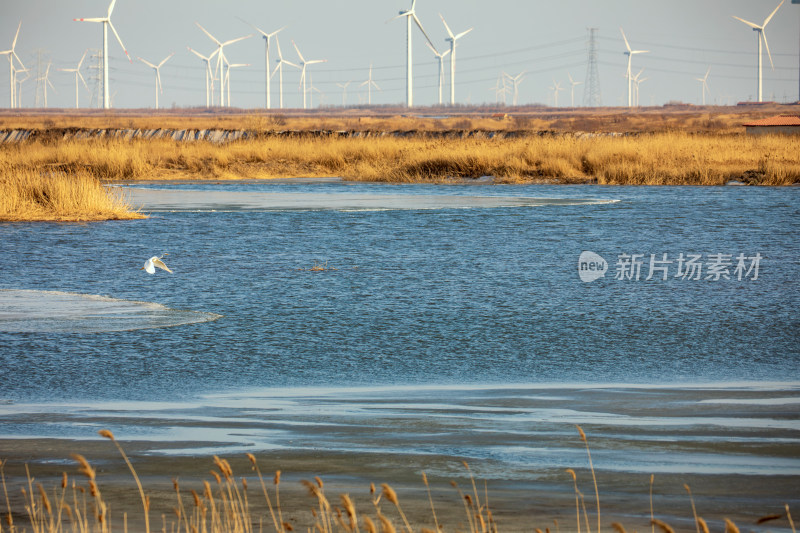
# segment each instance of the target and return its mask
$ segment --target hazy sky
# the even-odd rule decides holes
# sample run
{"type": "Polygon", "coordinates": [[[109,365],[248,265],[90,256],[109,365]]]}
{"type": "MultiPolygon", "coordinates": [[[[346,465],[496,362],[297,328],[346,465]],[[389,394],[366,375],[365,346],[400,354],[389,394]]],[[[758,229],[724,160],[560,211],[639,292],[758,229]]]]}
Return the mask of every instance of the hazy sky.
{"type": "MultiPolygon", "coordinates": [[[[639,96],[642,105],[659,105],[672,100],[700,104],[701,84],[696,80],[710,67],[708,104],[756,99],[756,33],[730,15],[761,24],[780,0],[561,0],[550,2],[527,0],[417,0],[417,14],[440,52],[449,46],[439,12],[455,32],[476,28],[458,43],[455,99],[460,103],[494,103],[496,94],[491,90],[503,70],[511,74],[528,71],[520,87],[519,103],[553,104],[553,80],[567,89],[557,96],[561,107],[570,103],[568,72],[577,81],[584,81],[587,73],[587,27],[598,27],[599,77],[603,105],[623,105],[626,93],[624,45],[619,28],[623,28],[633,48],[652,51],[633,58],[633,72],[645,68],[639,96]]],[[[161,107],[205,105],[204,65],[186,49],[187,45],[209,55],[216,47],[196,26],[197,21],[222,41],[253,33],[240,17],[269,32],[287,25],[279,35],[285,59],[298,61],[291,43],[294,39],[306,59],[327,59],[327,63],[309,66],[309,73],[327,105],[341,105],[343,92],[336,84],[351,81],[346,100],[351,105],[365,100],[365,89],[357,86],[367,78],[370,63],[374,64],[373,77],[383,90],[373,92],[373,105],[405,102],[406,25],[402,20],[386,21],[408,7],[411,0],[118,0],[111,19],[135,62],[130,64],[110,32],[111,91],[115,108],[153,107],[154,103],[154,72],[137,59],[138,55],[156,64],[173,51],[176,55],[162,67],[161,107]]],[[[110,0],[0,0],[0,50],[9,48],[19,21],[23,23],[16,51],[29,69],[53,61],[50,78],[57,92],[47,93],[50,107],[72,107],[75,99],[73,75],[54,69],[75,67],[85,49],[102,49],[102,24],[72,22],[72,18],[105,16],[110,0]]],[[[772,71],[764,51],[764,100],[798,100],[798,54],[800,30],[800,5],[787,0],[765,29],[775,67],[772,71]]],[[[225,49],[231,63],[248,63],[252,66],[231,71],[232,105],[240,107],[264,107],[264,40],[256,36],[225,49]]],[[[427,105],[437,102],[438,65],[421,32],[413,28],[415,104],[427,105]]],[[[284,70],[285,107],[302,107],[298,70],[284,70]]],[[[9,70],[4,56],[0,60],[0,106],[9,106],[9,70]]],[[[35,105],[35,74],[22,88],[23,107],[35,105]]],[[[92,70],[87,59],[82,72],[93,89],[92,70]]],[[[585,84],[575,87],[575,105],[582,103],[585,84]]],[[[81,88],[81,106],[87,106],[91,95],[81,88]]],[[[273,80],[273,106],[277,106],[277,75],[273,80]]],[[[314,106],[321,102],[319,93],[313,93],[314,106]]],[[[445,98],[449,96],[449,63],[445,98]]],[[[273,44],[271,69],[276,58],[273,44]]]]}

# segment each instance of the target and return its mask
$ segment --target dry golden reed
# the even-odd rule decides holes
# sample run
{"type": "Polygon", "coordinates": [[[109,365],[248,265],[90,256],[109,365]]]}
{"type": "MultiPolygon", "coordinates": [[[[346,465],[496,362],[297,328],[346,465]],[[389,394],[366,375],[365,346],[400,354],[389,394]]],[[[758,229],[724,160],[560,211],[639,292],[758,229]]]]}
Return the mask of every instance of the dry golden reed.
{"type": "Polygon", "coordinates": [[[117,220],[143,218],[142,214],[132,211],[131,207],[118,192],[110,191],[102,185],[98,179],[82,171],[70,175],[59,171],[42,173],[35,170],[7,171],[0,169],[0,221],[83,221],[117,219],[117,220]]]}
{"type": "Polygon", "coordinates": [[[398,182],[442,182],[491,176],[500,182],[595,183],[613,185],[723,185],[732,180],[761,185],[788,185],[800,183],[800,159],[791,136],[749,136],[742,134],[691,134],[678,131],[630,136],[578,137],[570,134],[508,138],[429,139],[417,136],[353,138],[339,137],[264,137],[224,144],[179,142],[163,139],[125,141],[117,139],[66,140],[55,143],[34,140],[14,145],[0,145],[0,175],[12,173],[65,173],[70,176],[82,174],[104,181],[180,179],[246,179],[337,176],[350,180],[398,182]]]}

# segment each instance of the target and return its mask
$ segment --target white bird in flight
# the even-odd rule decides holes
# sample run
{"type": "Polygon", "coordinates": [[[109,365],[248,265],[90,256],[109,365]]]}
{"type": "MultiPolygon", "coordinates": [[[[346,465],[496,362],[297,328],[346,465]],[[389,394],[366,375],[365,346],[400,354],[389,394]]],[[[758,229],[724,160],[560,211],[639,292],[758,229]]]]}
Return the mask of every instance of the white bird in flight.
{"type": "Polygon", "coordinates": [[[165,264],[161,259],[163,257],[169,254],[166,253],[159,257],[155,256],[148,259],[140,270],[144,270],[150,274],[155,274],[155,267],[158,267],[172,274],[172,272],[165,264]]]}

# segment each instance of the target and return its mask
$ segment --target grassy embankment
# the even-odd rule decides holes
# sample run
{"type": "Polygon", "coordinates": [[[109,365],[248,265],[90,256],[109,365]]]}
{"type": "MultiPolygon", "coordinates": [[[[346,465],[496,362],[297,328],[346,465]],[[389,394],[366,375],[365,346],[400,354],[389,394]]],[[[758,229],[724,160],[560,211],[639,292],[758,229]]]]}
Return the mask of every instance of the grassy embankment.
{"type": "Polygon", "coordinates": [[[118,220],[144,218],[144,215],[134,211],[118,193],[108,191],[97,178],[87,172],[67,173],[56,171],[26,170],[0,168],[0,221],[88,221],[118,219],[118,220]]]}
{"type": "Polygon", "coordinates": [[[340,176],[352,180],[403,182],[431,181],[444,182],[454,178],[476,178],[489,175],[501,182],[543,182],[655,185],[722,185],[733,179],[763,185],[789,185],[800,182],[800,159],[795,140],[788,136],[751,137],[740,134],[692,134],[674,132],[630,136],[577,138],[571,135],[537,136],[502,139],[428,139],[417,137],[324,138],[306,137],[265,137],[223,144],[178,142],[160,139],[127,141],[108,139],[24,142],[0,147],[0,175],[7,176],[20,172],[62,172],[72,176],[82,172],[103,181],[167,179],[221,179],[340,176]]]}
{"type": "MultiPolygon", "coordinates": [[[[131,473],[136,486],[125,495],[132,513],[111,514],[120,502],[111,503],[95,467],[83,456],[74,454],[80,475],[77,479],[63,472],[60,485],[48,489],[34,480],[26,465],[26,480],[13,480],[15,485],[21,484],[21,499],[13,498],[24,507],[24,511],[12,505],[4,473],[4,463],[0,460],[0,481],[3,487],[6,510],[0,522],[0,532],[22,532],[29,527],[36,533],[129,531],[129,526],[134,530],[149,533],[155,530],[190,533],[249,533],[263,530],[284,533],[302,529],[324,533],[342,532],[393,533],[397,531],[431,533],[456,530],[474,533],[496,533],[504,528],[493,516],[488,488],[477,483],[467,463],[463,463],[470,483],[462,490],[456,482],[450,482],[464,510],[437,508],[426,475],[422,473],[424,495],[413,512],[403,505],[391,485],[382,484],[380,491],[371,483],[368,502],[342,494],[333,499],[320,478],[302,482],[311,498],[301,524],[294,512],[288,512],[281,498],[281,472],[277,471],[272,479],[266,481],[255,456],[247,453],[252,477],[236,477],[229,461],[215,457],[210,479],[194,484],[196,489],[188,489],[173,478],[171,494],[159,495],[169,500],[174,513],[168,516],[163,509],[152,509],[151,491],[146,490],[131,460],[110,431],[102,429],[99,434],[113,442],[131,473]],[[441,521],[443,514],[449,516],[446,527],[441,521]],[[412,523],[422,520],[427,526],[412,523]]],[[[576,426],[588,454],[592,483],[584,493],[579,486],[574,469],[566,469],[574,487],[574,508],[565,514],[569,519],[563,523],[540,516],[530,516],[525,529],[538,532],[556,530],[599,533],[603,530],[625,533],[624,524],[602,520],[600,495],[586,435],[581,428],[576,426]]],[[[691,513],[692,530],[709,533],[709,525],[697,512],[690,487],[684,484],[691,513]]],[[[651,475],[650,480],[649,519],[653,532],[675,533],[670,525],[655,516],[651,475]]],[[[781,512],[763,516],[757,523],[775,522],[795,528],[788,503],[781,512]]],[[[724,517],[725,533],[740,533],[734,522],[724,517]]]]}

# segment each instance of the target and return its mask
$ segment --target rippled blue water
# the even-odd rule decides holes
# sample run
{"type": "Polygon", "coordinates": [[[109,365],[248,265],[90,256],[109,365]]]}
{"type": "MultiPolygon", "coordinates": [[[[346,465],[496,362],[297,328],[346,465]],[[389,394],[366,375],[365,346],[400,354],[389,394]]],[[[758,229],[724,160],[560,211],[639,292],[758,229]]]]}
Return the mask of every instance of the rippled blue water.
{"type": "Polygon", "coordinates": [[[72,292],[159,303],[171,308],[221,314],[217,321],[167,328],[101,333],[0,332],[2,400],[54,400],[62,398],[169,399],[252,387],[374,384],[688,382],[797,380],[800,375],[800,189],[739,187],[457,186],[391,185],[333,182],[261,182],[230,184],[176,184],[157,187],[259,192],[490,195],[614,199],[614,204],[495,208],[367,211],[239,210],[220,212],[155,212],[149,220],[84,224],[0,224],[0,289],[35,289],[72,292]],[[758,280],[614,280],[614,264],[621,253],[664,254],[675,260],[680,253],[762,255],[758,280]],[[578,255],[588,249],[607,259],[613,271],[593,283],[582,283],[577,274],[578,255]],[[173,272],[150,276],[139,270],[146,257],[164,252],[173,272]],[[308,272],[317,260],[338,270],[308,272]]]}

